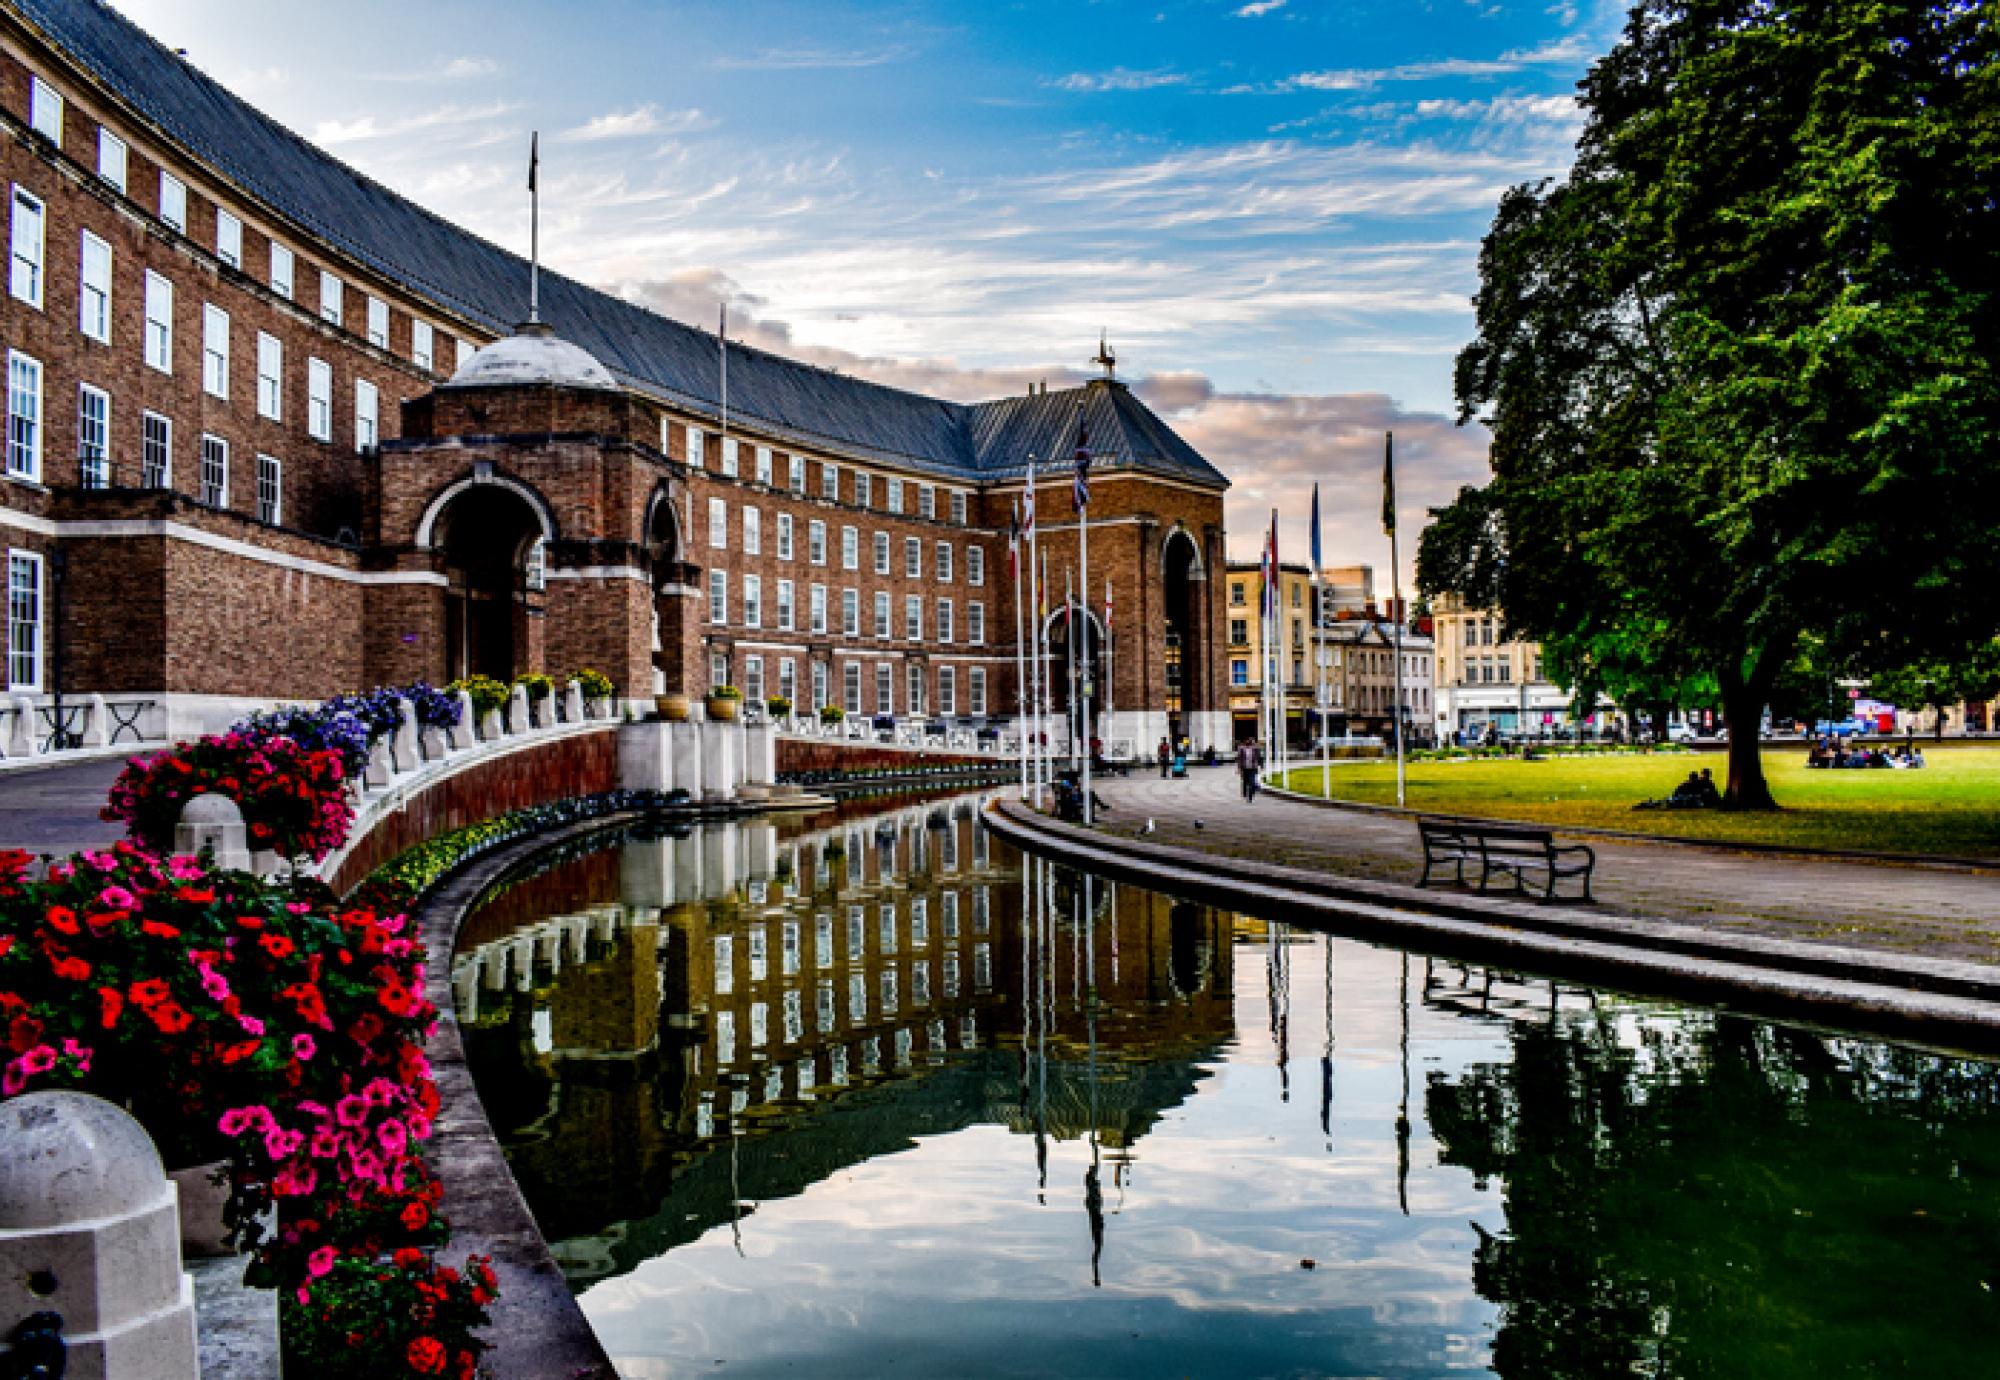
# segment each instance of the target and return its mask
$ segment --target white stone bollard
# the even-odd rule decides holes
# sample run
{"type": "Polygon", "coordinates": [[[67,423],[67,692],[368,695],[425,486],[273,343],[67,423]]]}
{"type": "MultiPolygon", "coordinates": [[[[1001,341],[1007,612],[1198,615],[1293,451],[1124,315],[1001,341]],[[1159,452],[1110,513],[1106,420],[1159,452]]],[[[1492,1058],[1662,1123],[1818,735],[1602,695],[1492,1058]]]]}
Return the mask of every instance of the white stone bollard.
{"type": "Polygon", "coordinates": [[[506,728],[508,733],[517,735],[527,733],[532,726],[529,701],[526,688],[516,684],[511,690],[507,714],[506,728]]]}
{"type": "Polygon", "coordinates": [[[473,746],[475,739],[475,713],[470,693],[461,689],[456,693],[455,700],[459,711],[458,722],[448,731],[449,745],[453,750],[464,750],[473,746]]]}
{"type": "Polygon", "coordinates": [[[391,757],[395,770],[400,773],[414,772],[420,765],[417,740],[418,728],[414,703],[405,698],[398,697],[395,701],[398,719],[391,736],[391,757]]]}
{"type": "Polygon", "coordinates": [[[479,735],[482,740],[488,742],[496,741],[504,735],[504,726],[501,712],[498,708],[487,710],[480,720],[479,735]]]}
{"type": "Polygon", "coordinates": [[[97,1097],[70,1091],[42,1091],[0,1103],[0,1276],[17,1283],[0,1302],[0,1336],[12,1336],[23,1319],[43,1311],[60,1315],[69,1374],[114,1380],[199,1380],[192,1278],[181,1270],[177,1199],[156,1149],[140,1124],[121,1109],[97,1097]]]}
{"type": "Polygon", "coordinates": [[[584,722],[585,714],[583,690],[580,682],[572,680],[566,686],[563,692],[563,707],[562,714],[565,722],[574,725],[584,722]]]}
{"type": "Polygon", "coordinates": [[[422,758],[427,762],[435,762],[443,760],[448,752],[447,736],[445,731],[433,726],[423,727],[418,736],[418,744],[422,758]]]}
{"type": "Polygon", "coordinates": [[[28,757],[36,755],[39,747],[36,731],[36,716],[32,699],[23,695],[17,695],[11,700],[15,710],[15,717],[7,745],[7,755],[14,757],[28,757]]]}
{"type": "Polygon", "coordinates": [[[247,832],[240,806],[226,795],[204,793],[185,802],[175,830],[175,854],[195,855],[205,846],[212,846],[216,867],[247,872],[253,864],[247,842],[247,832]]]}
{"type": "Polygon", "coordinates": [[[106,702],[102,694],[92,693],[87,700],[86,725],[81,735],[81,746],[85,748],[100,748],[110,745],[110,717],[106,702]]]}
{"type": "Polygon", "coordinates": [[[364,780],[367,787],[374,789],[386,787],[393,778],[393,765],[388,744],[380,739],[371,744],[364,772],[364,780]]]}

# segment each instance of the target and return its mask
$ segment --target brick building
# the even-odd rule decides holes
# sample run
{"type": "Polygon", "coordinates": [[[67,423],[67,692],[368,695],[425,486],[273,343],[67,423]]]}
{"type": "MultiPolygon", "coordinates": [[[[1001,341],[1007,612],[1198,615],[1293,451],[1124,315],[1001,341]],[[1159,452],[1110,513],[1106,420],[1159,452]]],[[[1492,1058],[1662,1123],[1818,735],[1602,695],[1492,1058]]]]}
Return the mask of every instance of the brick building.
{"type": "Polygon", "coordinates": [[[7,443],[0,503],[8,572],[8,692],[145,694],[168,706],[172,732],[226,720],[250,705],[420,677],[601,668],[630,700],[726,683],[807,706],[981,720],[1015,712],[1015,600],[1006,547],[1009,514],[1039,461],[1041,534],[1056,590],[1077,557],[1066,459],[1084,439],[1092,455],[1091,626],[1109,580],[1119,613],[1110,657],[1094,635],[1106,740],[1149,741],[1172,722],[1202,743],[1227,741],[1227,695],[1218,658],[1223,477],[1114,378],[970,407],[887,388],[731,343],[725,351],[719,339],[548,271],[541,275],[539,324],[515,327],[528,308],[529,265],[361,176],[255,111],[95,0],[0,0],[0,176],[8,183],[9,291],[0,301],[0,345],[7,357],[7,443]]]}

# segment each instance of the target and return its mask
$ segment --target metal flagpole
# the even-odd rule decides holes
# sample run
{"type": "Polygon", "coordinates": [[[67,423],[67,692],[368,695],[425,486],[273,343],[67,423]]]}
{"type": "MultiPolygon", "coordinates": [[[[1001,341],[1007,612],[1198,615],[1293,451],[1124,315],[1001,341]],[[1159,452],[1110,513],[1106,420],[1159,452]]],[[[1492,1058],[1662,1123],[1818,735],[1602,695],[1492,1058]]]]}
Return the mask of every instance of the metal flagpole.
{"type": "Polygon", "coordinates": [[[1077,753],[1078,749],[1077,720],[1079,706],[1077,669],[1077,631],[1074,619],[1073,569],[1065,567],[1065,600],[1063,618],[1066,636],[1067,694],[1065,724],[1069,739],[1070,769],[1078,771],[1077,753]]]}
{"type": "Polygon", "coordinates": [[[1030,759],[1028,735],[1028,689],[1025,652],[1023,644],[1023,595],[1020,508],[1017,502],[1013,509],[1010,528],[1009,558],[1014,587],[1015,622],[1016,636],[1015,642],[1017,718],[1020,735],[1020,759],[1022,799],[1026,801],[1032,798],[1029,763],[1030,759]]]}
{"type": "Polygon", "coordinates": [[[1105,717],[1108,724],[1115,714],[1115,679],[1113,663],[1114,644],[1112,618],[1112,589],[1111,582],[1107,576],[1104,606],[1103,632],[1104,644],[1104,687],[1105,717]]]}
{"type": "Polygon", "coordinates": [[[1043,805],[1045,784],[1039,735],[1041,731],[1041,683],[1043,672],[1041,653],[1042,628],[1038,560],[1038,525],[1035,512],[1035,456],[1029,455],[1024,504],[1025,518],[1028,613],[1031,631],[1029,660],[1028,715],[1025,726],[1029,744],[1029,777],[1032,802],[1038,809],[1043,805]]]}
{"type": "Polygon", "coordinates": [[[1042,723],[1039,742],[1043,791],[1052,787],[1055,746],[1052,739],[1053,717],[1053,684],[1055,668],[1049,644],[1051,620],[1046,607],[1050,584],[1047,552],[1042,552],[1038,588],[1039,656],[1041,660],[1039,713],[1042,723]]]}
{"type": "Polygon", "coordinates": [[[1328,727],[1328,699],[1326,676],[1325,617],[1322,571],[1321,531],[1318,482],[1314,484],[1311,518],[1311,554],[1313,566],[1314,684],[1314,703],[1317,714],[1315,728],[1322,760],[1322,796],[1330,798],[1330,749],[1328,727]]]}
{"type": "MultiPolygon", "coordinates": [[[[1088,554],[1088,471],[1090,462],[1087,428],[1080,420],[1076,452],[1073,497],[1079,528],[1080,592],[1085,616],[1080,636],[1090,638],[1091,621],[1088,608],[1089,571],[1088,554]]],[[[1095,822],[1091,796],[1092,760],[1094,754],[1091,708],[1095,688],[1092,681],[1092,658],[1086,656],[1082,663],[1082,697],[1078,705],[1078,722],[1083,734],[1082,755],[1082,818],[1087,827],[1095,822]]]]}
{"type": "Polygon", "coordinates": [[[1396,760],[1396,800],[1399,808],[1405,807],[1407,791],[1403,691],[1403,633],[1404,615],[1400,592],[1399,548],[1396,518],[1393,459],[1393,432],[1385,432],[1384,506],[1383,515],[1386,532],[1391,542],[1392,605],[1395,617],[1394,725],[1396,760]]]}

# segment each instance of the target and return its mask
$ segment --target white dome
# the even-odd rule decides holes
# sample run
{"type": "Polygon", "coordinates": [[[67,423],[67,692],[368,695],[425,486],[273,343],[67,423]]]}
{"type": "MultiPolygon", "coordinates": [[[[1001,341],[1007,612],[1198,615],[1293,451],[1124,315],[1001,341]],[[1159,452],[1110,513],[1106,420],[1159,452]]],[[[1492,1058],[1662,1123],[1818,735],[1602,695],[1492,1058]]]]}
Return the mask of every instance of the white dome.
{"type": "Polygon", "coordinates": [[[614,390],[620,387],[608,370],[583,348],[557,337],[546,324],[533,323],[517,328],[517,333],[479,349],[459,367],[445,387],[496,387],[538,385],[614,390]]]}

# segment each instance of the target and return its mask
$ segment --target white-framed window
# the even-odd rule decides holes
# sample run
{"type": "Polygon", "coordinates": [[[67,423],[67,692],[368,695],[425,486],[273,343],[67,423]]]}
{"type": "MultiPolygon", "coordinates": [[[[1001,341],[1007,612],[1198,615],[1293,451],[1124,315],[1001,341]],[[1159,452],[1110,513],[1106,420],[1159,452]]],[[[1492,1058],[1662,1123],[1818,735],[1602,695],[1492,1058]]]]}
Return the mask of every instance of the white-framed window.
{"type": "Polygon", "coordinates": [[[127,190],[128,160],[127,144],[107,128],[100,126],[98,141],[98,176],[108,184],[114,187],[122,194],[127,190]]]}
{"type": "Polygon", "coordinates": [[[714,549],[727,549],[728,541],[728,515],[726,499],[712,497],[708,501],[708,545],[714,549]]]}
{"type": "Polygon", "coordinates": [[[172,373],[173,339],[173,309],[174,287],[170,280],[148,269],[145,279],[144,361],[148,366],[165,373],[172,373]]]}
{"type": "Polygon", "coordinates": [[[806,472],[807,462],[804,457],[794,453],[789,456],[789,490],[796,495],[804,495],[806,488],[806,472]]]}
{"type": "Polygon", "coordinates": [[[905,550],[905,577],[911,579],[921,579],[923,575],[922,543],[919,537],[906,537],[904,542],[905,550]]]}
{"type": "Polygon", "coordinates": [[[226,311],[212,304],[203,304],[203,389],[211,395],[226,400],[229,396],[230,342],[230,319],[226,311]]]}
{"type": "Polygon", "coordinates": [[[742,624],[748,628],[761,628],[761,580],[759,576],[745,574],[742,578],[742,624]]]}
{"type": "Polygon", "coordinates": [[[954,669],[948,666],[939,668],[937,675],[937,712],[941,715],[956,715],[956,689],[954,669]]]}
{"type": "Polygon", "coordinates": [[[898,478],[890,477],[885,479],[885,505],[888,512],[893,515],[901,515],[903,511],[903,481],[898,478]]]}
{"type": "Polygon", "coordinates": [[[967,525],[968,507],[967,495],[962,491],[952,491],[949,495],[949,518],[954,526],[963,527],[967,525]]]}
{"type": "Polygon", "coordinates": [[[927,484],[918,486],[918,497],[919,517],[924,520],[936,520],[936,495],[934,486],[927,484]]]}
{"type": "Polygon", "coordinates": [[[308,431],[313,438],[324,442],[332,440],[333,369],[330,363],[312,357],[308,362],[308,431]]]}
{"type": "Polygon", "coordinates": [[[827,549],[826,524],[820,520],[811,520],[809,524],[808,545],[809,563],[815,566],[825,566],[827,562],[827,549]]]}
{"type": "Polygon", "coordinates": [[[894,714],[894,696],[893,667],[887,663],[877,663],[876,668],[876,713],[887,715],[894,714]]]}
{"type": "Polygon", "coordinates": [[[846,588],[841,591],[842,625],[843,636],[856,639],[860,634],[859,595],[858,590],[846,588]]]}
{"type": "Polygon", "coordinates": [[[811,663],[811,676],[813,709],[816,712],[828,703],[828,668],[826,662],[815,660],[811,663]]]}
{"type": "Polygon", "coordinates": [[[548,552],[546,539],[537,536],[530,545],[524,563],[524,582],[527,589],[538,592],[547,589],[548,565],[548,552]]]}
{"type": "Polygon", "coordinates": [[[820,468],[822,497],[831,501],[838,501],[840,496],[840,472],[838,466],[830,462],[822,462],[820,468]]]}
{"type": "Polygon", "coordinates": [[[372,450],[379,442],[379,395],[376,386],[367,380],[357,380],[355,386],[355,442],[357,450],[364,453],[372,450]]]}
{"type": "Polygon", "coordinates": [[[923,715],[926,711],[926,698],[925,694],[926,682],[924,666],[911,662],[906,669],[907,712],[913,715],[923,715]]]}
{"type": "Polygon", "coordinates": [[[159,191],[158,202],[160,219],[178,233],[185,234],[187,230],[187,188],[179,179],[163,170],[159,176],[159,191]]]}
{"type": "Polygon", "coordinates": [[[172,423],[171,418],[148,411],[142,414],[142,486],[151,489],[163,489],[171,487],[172,423]]]}
{"type": "Polygon", "coordinates": [[[339,327],[344,324],[344,282],[326,270],[320,270],[320,314],[323,320],[339,327]]]}
{"type": "Polygon", "coordinates": [[[796,705],[797,701],[796,692],[797,687],[795,662],[791,657],[779,658],[778,667],[778,695],[796,705]]]}
{"type": "Polygon", "coordinates": [[[814,634],[825,634],[827,630],[827,609],[826,586],[819,584],[812,584],[809,590],[809,631],[814,634]]]}
{"type": "Polygon", "coordinates": [[[37,76],[32,76],[31,82],[30,121],[32,128],[60,147],[62,142],[64,105],[63,98],[54,88],[37,76]]]}
{"type": "Polygon", "coordinates": [[[739,476],[739,441],[733,437],[723,437],[721,448],[721,473],[726,477],[735,478],[739,476]]]}
{"type": "Polygon", "coordinates": [[[969,545],[966,550],[966,578],[968,584],[976,587],[985,585],[985,554],[983,546],[969,545]]]}
{"type": "Polygon", "coordinates": [[[228,503],[229,461],[229,444],[225,439],[204,433],[200,439],[199,502],[214,507],[226,507],[228,503]]]}
{"type": "Polygon", "coordinates": [[[216,211],[216,245],[217,255],[225,265],[241,270],[242,266],[242,222],[233,214],[219,207],[216,211]]]}
{"type": "Polygon", "coordinates": [[[85,384],[79,387],[77,436],[78,452],[78,482],[82,488],[99,489],[109,486],[110,396],[104,390],[85,384]]]}
{"type": "Polygon", "coordinates": [[[782,512],[777,515],[776,524],[776,554],[778,559],[788,561],[793,559],[794,546],[793,542],[794,520],[791,514],[782,512]]]}
{"type": "Polygon", "coordinates": [[[81,236],[79,292],[79,330],[87,337],[107,345],[111,343],[111,306],[113,258],[111,245],[85,230],[81,236]]]}
{"type": "Polygon", "coordinates": [[[779,630],[789,632],[795,630],[794,582],[788,579],[778,579],[776,586],[777,610],[777,626],[779,630]]]}
{"type": "Polygon", "coordinates": [[[296,262],[294,253],[287,247],[273,240],[269,247],[269,268],[270,286],[275,293],[287,300],[294,299],[296,262]]]}
{"type": "Polygon", "coordinates": [[[389,306],[387,302],[370,295],[367,299],[366,313],[367,337],[370,344],[386,350],[389,345],[390,319],[389,306]]]}
{"type": "Polygon", "coordinates": [[[893,636],[892,596],[886,591],[877,591],[874,597],[874,635],[879,639],[887,640],[893,636]]]}
{"type": "Polygon", "coordinates": [[[43,557],[36,553],[12,550],[8,554],[8,684],[11,691],[39,692],[42,688],[43,604],[43,557]]]}
{"type": "Polygon", "coordinates": [[[756,556],[761,554],[761,511],[753,506],[746,505],[742,510],[742,548],[745,554],[756,556]]]}
{"type": "Polygon", "coordinates": [[[282,421],[282,395],[283,349],[278,337],[259,331],[257,346],[257,411],[259,416],[274,421],[282,421]]]}
{"type": "Polygon", "coordinates": [[[976,646],[985,645],[985,608],[983,602],[968,602],[967,615],[968,644],[976,646]]]}
{"type": "Polygon", "coordinates": [[[936,621],[936,637],[940,643],[951,643],[954,639],[954,602],[948,598],[940,598],[937,602],[936,621]]]}
{"type": "Polygon", "coordinates": [[[755,465],[754,478],[757,483],[769,486],[774,484],[774,473],[773,454],[770,447],[760,445],[755,448],[755,465]]]}
{"type": "Polygon", "coordinates": [[[431,372],[435,366],[435,330],[429,322],[413,320],[411,326],[411,359],[418,367],[431,372]]]}
{"type": "Polygon", "coordinates": [[[983,716],[986,712],[986,698],[987,676],[985,667],[969,667],[968,678],[968,713],[975,716],[983,716]]]}
{"type": "Polygon", "coordinates": [[[10,291],[12,296],[37,309],[43,306],[45,234],[46,211],[43,202],[20,185],[12,187],[10,223],[10,291]]]}
{"type": "Polygon", "coordinates": [[[257,472],[256,515],[259,521],[273,525],[281,524],[282,517],[282,465],[278,457],[260,453],[257,457],[257,472]]]}
{"type": "Polygon", "coordinates": [[[688,426],[686,437],[686,463],[692,468],[703,468],[705,463],[705,433],[697,427],[688,426]]]}
{"type": "Polygon", "coordinates": [[[954,565],[952,544],[941,541],[936,543],[935,556],[935,565],[936,577],[939,582],[948,583],[953,580],[954,565]]]}
{"type": "Polygon", "coordinates": [[[8,357],[7,425],[6,471],[8,475],[33,481],[40,481],[42,469],[44,367],[39,360],[17,351],[10,351],[8,357]]]}
{"type": "Polygon", "coordinates": [[[711,656],[710,686],[713,687],[731,684],[728,657],[720,652],[711,656]]]}
{"type": "Polygon", "coordinates": [[[888,533],[879,531],[874,534],[873,544],[874,552],[874,572],[879,576],[888,576],[891,572],[891,541],[888,533]]]}
{"type": "Polygon", "coordinates": [[[865,509],[872,505],[872,476],[865,472],[857,472],[854,476],[854,501],[857,506],[865,509]]]}
{"type": "Polygon", "coordinates": [[[861,666],[856,662],[847,662],[843,668],[843,702],[846,713],[852,715],[861,713],[861,666]]]}
{"type": "Polygon", "coordinates": [[[923,597],[915,594],[907,594],[904,601],[904,632],[906,640],[921,641],[923,633],[923,597]]]}
{"type": "Polygon", "coordinates": [[[722,625],[727,623],[727,607],[728,579],[726,571],[719,569],[711,569],[709,573],[709,620],[711,624],[722,625]]]}
{"type": "Polygon", "coordinates": [[[858,529],[852,526],[843,526],[841,543],[842,553],[842,568],[851,571],[859,569],[859,550],[858,529]]]}
{"type": "MultiPolygon", "coordinates": [[[[749,654],[744,658],[744,674],[743,687],[745,698],[751,702],[760,702],[765,699],[764,688],[763,659],[761,655],[749,654]]],[[[758,931],[753,932],[753,938],[761,938],[761,926],[758,931]]],[[[761,964],[761,957],[756,960],[761,964]]]]}

